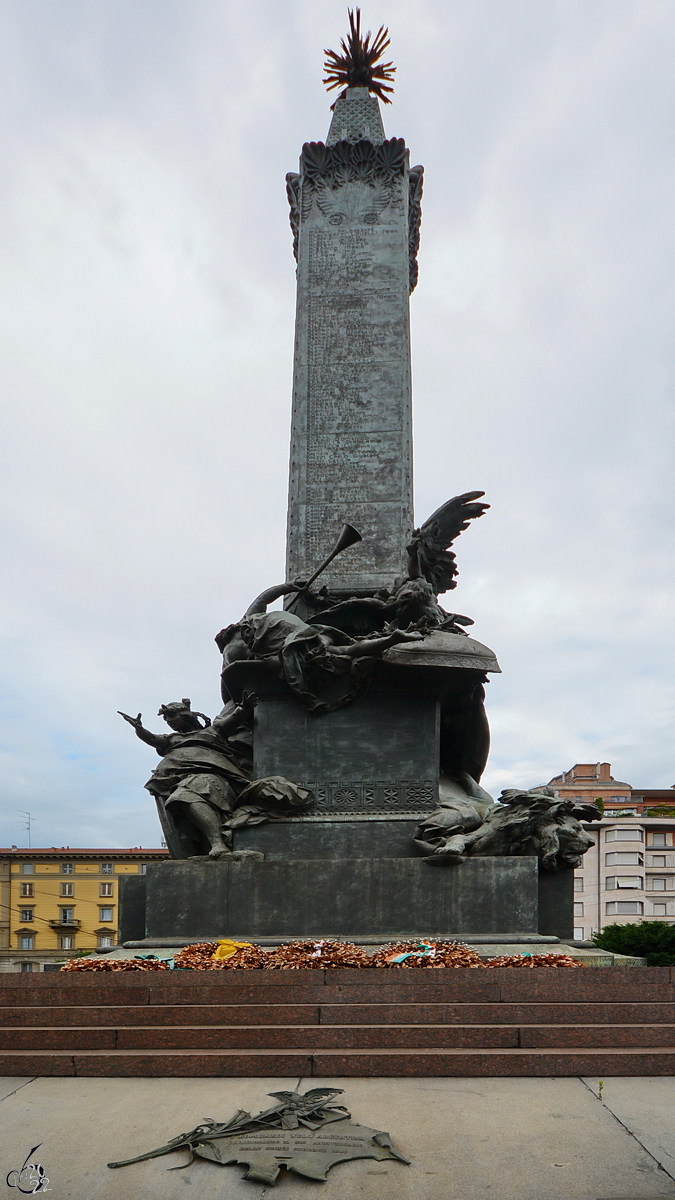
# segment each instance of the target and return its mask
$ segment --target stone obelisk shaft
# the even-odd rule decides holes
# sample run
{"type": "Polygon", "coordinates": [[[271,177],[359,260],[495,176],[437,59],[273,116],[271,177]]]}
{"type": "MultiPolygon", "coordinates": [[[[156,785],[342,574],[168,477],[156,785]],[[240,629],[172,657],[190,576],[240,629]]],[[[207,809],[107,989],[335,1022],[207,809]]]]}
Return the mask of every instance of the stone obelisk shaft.
{"type": "Polygon", "coordinates": [[[349,88],[336,104],[327,142],[305,144],[298,174],[287,176],[298,265],[296,329],[287,547],[287,579],[309,577],[330,550],[344,521],[357,526],[364,541],[344,552],[322,578],[332,592],[372,591],[390,584],[403,569],[413,521],[409,317],[409,292],[415,281],[422,168],[410,169],[403,139],[385,139],[377,100],[364,88],[349,88]]]}

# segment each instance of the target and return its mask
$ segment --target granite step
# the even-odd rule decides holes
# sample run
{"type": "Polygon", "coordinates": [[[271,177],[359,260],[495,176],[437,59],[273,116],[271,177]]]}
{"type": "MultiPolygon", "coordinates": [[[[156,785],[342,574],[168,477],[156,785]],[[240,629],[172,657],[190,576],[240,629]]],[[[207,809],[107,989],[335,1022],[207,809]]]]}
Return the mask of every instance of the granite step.
{"type": "MultiPolygon", "coordinates": [[[[576,1002],[541,1002],[455,1003],[429,1002],[407,1003],[355,1004],[348,1000],[340,1004],[320,1004],[319,1009],[319,1023],[323,1025],[388,1023],[437,1024],[580,1024],[591,1023],[614,1024],[675,1024],[675,1004],[669,1001],[643,1002],[586,1001],[576,1002]]],[[[234,1007],[227,1011],[233,1012],[238,1010],[234,1007]]]]}
{"type": "Polygon", "coordinates": [[[444,1076],[467,1077],[671,1076],[675,1069],[675,1049],[626,1048],[601,1050],[578,1047],[563,1049],[467,1049],[463,1048],[316,1050],[312,1047],[302,1050],[154,1050],[52,1051],[19,1050],[0,1054],[0,1074],[7,1076],[171,1077],[423,1077],[444,1076]]]}
{"type": "Polygon", "coordinates": [[[0,1072],[9,1075],[266,1075],[592,1075],[671,1074],[675,1065],[675,1005],[670,968],[611,968],[601,971],[517,970],[423,972],[411,971],[191,972],[154,975],[65,976],[57,982],[49,978],[25,981],[18,976],[0,977],[0,1072]]]}
{"type": "Polygon", "coordinates": [[[637,1004],[675,1002],[670,968],[609,967],[575,970],[472,969],[383,971],[378,969],[344,970],[173,972],[153,974],[127,972],[116,975],[77,974],[35,977],[27,985],[25,975],[0,975],[0,998],[3,1006],[139,1005],[234,1004],[308,1004],[489,1003],[632,1002],[637,1004]]]}
{"type": "Polygon", "coordinates": [[[655,1002],[509,1003],[401,1003],[355,1004],[346,1002],[341,1004],[188,1004],[182,1005],[132,1004],[82,1004],[51,1006],[42,1004],[33,1006],[7,1005],[0,1008],[0,1029],[30,1026],[51,1027],[117,1026],[294,1025],[470,1025],[584,1025],[675,1024],[675,1002],[655,1002]]]}
{"type": "Polygon", "coordinates": [[[71,1006],[39,1006],[29,1007],[7,1006],[0,1009],[0,1029],[31,1026],[64,1028],[69,1027],[106,1026],[129,1027],[159,1026],[166,1027],[244,1025],[317,1025],[321,1022],[319,1005],[285,1005],[263,1004],[239,1005],[78,1005],[71,1006]]]}
{"type": "Polygon", "coordinates": [[[290,1026],[159,1027],[125,1028],[49,1028],[7,1029],[0,1031],[0,1051],[25,1050],[156,1050],[243,1050],[304,1049],[308,1046],[318,1049],[411,1049],[437,1047],[442,1048],[513,1048],[519,1045],[518,1027],[498,1026],[327,1026],[290,1026]]]}
{"type": "Polygon", "coordinates": [[[31,1027],[0,1030],[0,1051],[25,1050],[206,1050],[304,1049],[310,1044],[316,1049],[429,1049],[566,1048],[675,1047],[675,1025],[541,1025],[527,1026],[505,1025],[384,1025],[310,1026],[297,1024],[288,1026],[228,1026],[64,1027],[31,1027]]]}

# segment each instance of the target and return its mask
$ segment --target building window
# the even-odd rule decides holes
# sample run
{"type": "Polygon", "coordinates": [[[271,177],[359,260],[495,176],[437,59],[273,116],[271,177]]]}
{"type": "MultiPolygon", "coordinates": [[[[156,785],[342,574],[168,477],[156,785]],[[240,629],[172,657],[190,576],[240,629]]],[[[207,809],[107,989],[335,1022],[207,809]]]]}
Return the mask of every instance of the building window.
{"type": "Polygon", "coordinates": [[[666,891],[666,877],[655,877],[649,881],[650,886],[650,890],[657,891],[666,891]]]}
{"type": "Polygon", "coordinates": [[[651,866],[656,867],[663,867],[665,868],[667,864],[665,855],[651,855],[651,866]]]}
{"type": "Polygon", "coordinates": [[[100,882],[100,897],[113,897],[113,882],[100,882]]]}
{"type": "Polygon", "coordinates": [[[643,906],[642,902],[636,901],[615,901],[606,903],[606,915],[640,915],[643,911],[643,906]]]}
{"type": "Polygon", "coordinates": [[[583,917],[584,913],[584,907],[583,902],[574,902],[574,917],[583,917]]]}
{"type": "Polygon", "coordinates": [[[584,927],[574,927],[574,941],[584,941],[584,927]]]}
{"type": "Polygon", "coordinates": [[[112,922],[113,918],[113,911],[112,907],[101,907],[99,910],[99,919],[103,922],[112,922]]]}
{"type": "Polygon", "coordinates": [[[610,801],[614,803],[623,803],[628,800],[628,796],[622,796],[614,795],[610,797],[610,801]]]}
{"type": "Polygon", "coordinates": [[[74,897],[74,884],[71,882],[61,882],[60,887],[60,895],[63,897],[74,897]]]}
{"type": "Polygon", "coordinates": [[[109,875],[113,873],[113,866],[112,862],[107,862],[102,864],[101,862],[100,869],[101,874],[107,874],[109,875]]]}
{"type": "Polygon", "coordinates": [[[70,907],[62,907],[60,910],[61,918],[62,923],[71,923],[74,919],[74,908],[70,907]]]}
{"type": "Polygon", "coordinates": [[[642,842],[644,839],[642,830],[635,828],[620,828],[607,830],[605,834],[605,842],[618,841],[635,841],[642,842]]]}
{"type": "Polygon", "coordinates": [[[582,876],[574,875],[574,892],[584,892],[584,880],[582,876]]]}
{"type": "Polygon", "coordinates": [[[622,851],[618,852],[610,852],[605,855],[605,861],[606,865],[643,865],[643,855],[639,852],[622,851]]]}
{"type": "Polygon", "coordinates": [[[25,875],[34,874],[34,864],[30,863],[21,863],[21,874],[25,875]]]}
{"type": "Polygon", "coordinates": [[[654,916],[667,916],[667,907],[666,903],[656,902],[652,904],[652,912],[654,916]]]}
{"type": "Polygon", "coordinates": [[[111,934],[103,934],[98,936],[98,949],[105,949],[112,948],[114,944],[113,935],[111,934]]]}
{"type": "Polygon", "coordinates": [[[59,948],[63,950],[72,950],[74,947],[74,935],[63,935],[59,937],[59,948]]]}
{"type": "Polygon", "coordinates": [[[61,873],[65,875],[70,875],[74,873],[74,867],[72,862],[65,862],[61,864],[61,873]]]}
{"type": "Polygon", "coordinates": [[[20,916],[19,918],[21,922],[32,923],[33,919],[33,908],[24,908],[20,910],[20,916]]]}
{"type": "Polygon", "coordinates": [[[19,948],[25,950],[33,950],[35,938],[33,934],[21,934],[19,937],[19,948]]]}
{"type": "Polygon", "coordinates": [[[19,969],[20,973],[31,973],[33,965],[31,962],[21,962],[19,965],[19,969]]]}
{"type": "Polygon", "coordinates": [[[666,834],[662,832],[655,832],[651,834],[650,842],[652,846],[657,847],[665,847],[667,844],[666,838],[666,834]]]}
{"type": "Polygon", "coordinates": [[[614,876],[606,877],[605,882],[605,890],[623,889],[622,888],[643,890],[643,878],[639,876],[632,876],[626,875],[624,876],[614,876]]]}
{"type": "Polygon", "coordinates": [[[140,864],[139,869],[139,873],[143,875],[147,873],[147,864],[140,864]]]}

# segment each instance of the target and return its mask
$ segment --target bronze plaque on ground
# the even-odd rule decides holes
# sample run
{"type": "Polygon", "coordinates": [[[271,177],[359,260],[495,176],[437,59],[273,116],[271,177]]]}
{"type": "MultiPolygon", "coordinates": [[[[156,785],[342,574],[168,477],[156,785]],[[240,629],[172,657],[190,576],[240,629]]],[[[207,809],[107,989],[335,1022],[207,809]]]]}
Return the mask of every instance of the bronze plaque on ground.
{"type": "Polygon", "coordinates": [[[180,1135],[163,1146],[132,1159],[107,1164],[112,1169],[187,1149],[191,1155],[188,1166],[196,1156],[223,1165],[239,1163],[249,1166],[244,1179],[275,1185],[283,1167],[311,1179],[325,1181],[328,1169],[340,1162],[365,1158],[380,1160],[393,1159],[409,1165],[410,1160],[394,1149],[389,1134],[353,1122],[347,1108],[334,1103],[341,1090],[334,1088],[315,1088],[303,1094],[287,1091],[269,1094],[279,1102],[255,1116],[241,1109],[228,1122],[220,1123],[207,1119],[191,1131],[180,1135]]]}

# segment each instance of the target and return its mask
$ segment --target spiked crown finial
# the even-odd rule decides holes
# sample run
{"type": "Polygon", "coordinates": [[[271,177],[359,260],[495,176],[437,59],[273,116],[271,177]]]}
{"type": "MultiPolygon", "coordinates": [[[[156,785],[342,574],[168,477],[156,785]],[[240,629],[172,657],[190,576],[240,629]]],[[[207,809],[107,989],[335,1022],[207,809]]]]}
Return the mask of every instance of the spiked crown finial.
{"type": "Polygon", "coordinates": [[[324,65],[326,75],[323,81],[329,91],[340,86],[355,87],[365,87],[385,103],[391,103],[386,93],[392,93],[394,89],[389,84],[393,82],[395,69],[392,62],[383,63],[379,61],[390,43],[388,27],[381,26],[374,38],[369,30],[363,37],[361,30],[361,11],[357,8],[348,12],[350,30],[346,39],[341,39],[342,54],[332,50],[325,50],[326,58],[324,65]]]}

